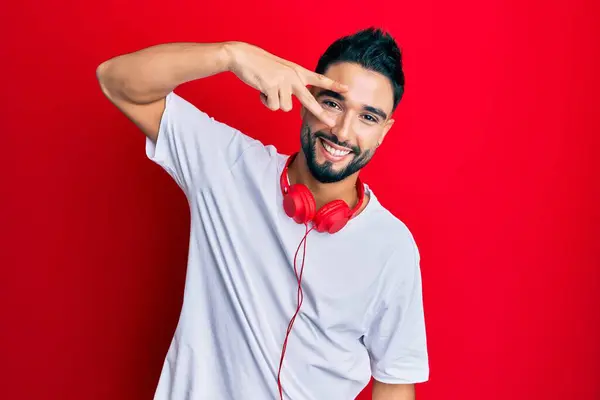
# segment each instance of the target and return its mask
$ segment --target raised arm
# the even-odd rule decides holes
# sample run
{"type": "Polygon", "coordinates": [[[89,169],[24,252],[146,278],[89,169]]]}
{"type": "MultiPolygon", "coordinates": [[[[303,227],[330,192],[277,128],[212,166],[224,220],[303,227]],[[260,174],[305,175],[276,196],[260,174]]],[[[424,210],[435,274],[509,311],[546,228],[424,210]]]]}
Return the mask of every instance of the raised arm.
{"type": "Polygon", "coordinates": [[[145,135],[156,143],[161,116],[165,107],[165,97],[180,84],[227,71],[232,72],[244,82],[261,92],[266,106],[273,110],[281,109],[288,112],[292,106],[291,96],[296,95],[300,101],[307,109],[330,125],[334,123],[309,92],[305,85],[313,85],[341,92],[347,89],[343,86],[293,63],[273,55],[255,46],[241,42],[224,42],[220,43],[172,43],[157,45],[109,59],[98,66],[96,73],[101,88],[106,97],[143,131],[145,135]]]}
{"type": "Polygon", "coordinates": [[[100,64],[97,69],[97,77],[101,88],[106,97],[143,131],[145,135],[155,142],[157,138],[160,120],[165,107],[165,97],[174,89],[181,84],[189,81],[206,77],[228,70],[229,66],[229,57],[224,43],[205,44],[193,43],[170,43],[153,46],[131,53],[117,56],[100,64]]]}

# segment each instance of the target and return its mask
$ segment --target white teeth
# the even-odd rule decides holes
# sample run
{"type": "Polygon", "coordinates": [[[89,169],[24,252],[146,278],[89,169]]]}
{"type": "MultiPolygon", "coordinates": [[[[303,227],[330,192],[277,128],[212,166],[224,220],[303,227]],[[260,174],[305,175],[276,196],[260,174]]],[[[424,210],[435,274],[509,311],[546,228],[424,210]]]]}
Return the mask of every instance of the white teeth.
{"type": "Polygon", "coordinates": [[[338,157],[347,155],[348,153],[349,155],[350,150],[339,150],[335,149],[327,144],[326,142],[322,140],[323,147],[327,150],[327,152],[334,156],[338,157]]]}

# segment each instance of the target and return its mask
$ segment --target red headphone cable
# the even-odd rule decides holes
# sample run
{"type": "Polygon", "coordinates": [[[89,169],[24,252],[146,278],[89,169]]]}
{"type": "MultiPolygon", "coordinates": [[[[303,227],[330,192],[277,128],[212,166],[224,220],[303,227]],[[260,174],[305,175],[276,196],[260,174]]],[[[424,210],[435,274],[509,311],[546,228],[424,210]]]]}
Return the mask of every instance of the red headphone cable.
{"type": "Polygon", "coordinates": [[[294,270],[297,280],[298,285],[297,296],[297,301],[298,305],[294,314],[289,323],[283,345],[280,361],[278,375],[278,385],[280,400],[283,400],[281,380],[281,371],[283,364],[284,357],[287,346],[288,339],[292,329],[292,327],[299,312],[303,301],[303,293],[301,284],[304,268],[304,264],[306,252],[306,240],[309,233],[314,227],[309,229],[307,222],[306,225],[306,232],[297,249],[294,258],[294,270]],[[299,275],[296,265],[298,253],[302,244],[304,243],[302,262],[299,275]]]}

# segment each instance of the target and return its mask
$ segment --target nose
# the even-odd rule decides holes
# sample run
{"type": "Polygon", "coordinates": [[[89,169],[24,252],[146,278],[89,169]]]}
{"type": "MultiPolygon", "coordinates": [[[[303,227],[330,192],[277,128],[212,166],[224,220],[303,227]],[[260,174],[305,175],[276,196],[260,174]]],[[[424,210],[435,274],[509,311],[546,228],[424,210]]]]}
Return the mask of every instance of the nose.
{"type": "Polygon", "coordinates": [[[350,138],[351,130],[351,118],[349,113],[340,113],[337,118],[334,126],[330,131],[337,137],[339,141],[344,142],[350,138]]]}

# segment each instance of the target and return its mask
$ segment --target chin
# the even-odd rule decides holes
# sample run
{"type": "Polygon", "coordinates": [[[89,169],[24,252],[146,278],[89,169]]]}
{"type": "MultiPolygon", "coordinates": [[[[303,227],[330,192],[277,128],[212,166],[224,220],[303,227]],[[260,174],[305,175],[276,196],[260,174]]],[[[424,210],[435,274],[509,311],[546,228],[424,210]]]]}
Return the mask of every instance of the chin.
{"type": "Polygon", "coordinates": [[[327,168],[331,170],[332,172],[337,173],[341,172],[350,164],[351,160],[346,160],[335,162],[325,159],[322,158],[317,156],[316,159],[316,163],[319,167],[323,168],[327,168]]]}
{"type": "Polygon", "coordinates": [[[320,183],[333,183],[341,181],[360,170],[368,161],[372,155],[370,150],[359,155],[351,151],[345,152],[346,149],[331,143],[326,143],[319,137],[312,136],[307,126],[304,126],[302,131],[301,140],[302,149],[309,169],[313,177],[320,183]]]}

